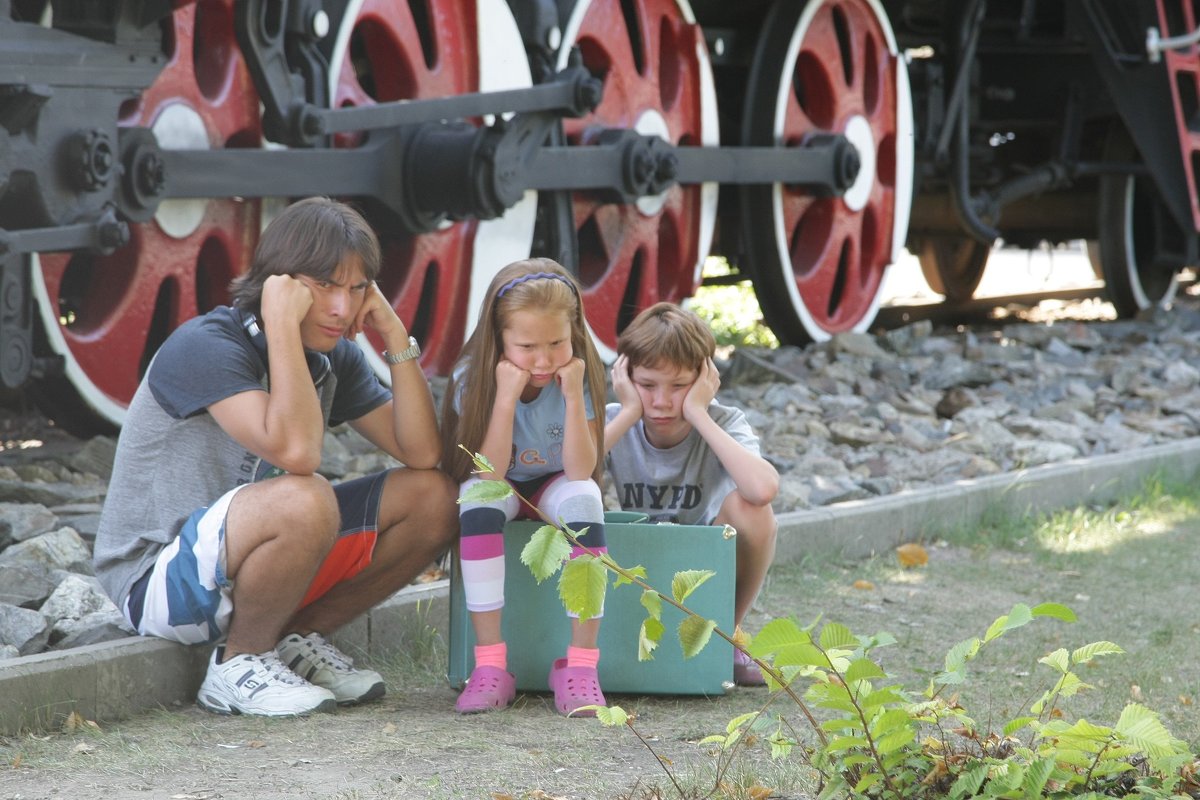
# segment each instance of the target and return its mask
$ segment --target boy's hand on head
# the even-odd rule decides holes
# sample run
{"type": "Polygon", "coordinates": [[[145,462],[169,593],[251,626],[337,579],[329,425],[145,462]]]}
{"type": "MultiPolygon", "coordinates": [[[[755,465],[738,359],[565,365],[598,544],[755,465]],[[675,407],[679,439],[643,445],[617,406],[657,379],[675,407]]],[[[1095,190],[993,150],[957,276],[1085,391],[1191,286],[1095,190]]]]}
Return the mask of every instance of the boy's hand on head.
{"type": "Polygon", "coordinates": [[[577,357],[572,357],[570,361],[556,371],[555,376],[563,392],[566,396],[573,391],[582,392],[585,369],[583,360],[577,357]]]}
{"type": "Polygon", "coordinates": [[[260,309],[263,325],[269,328],[273,325],[289,325],[298,328],[314,302],[314,297],[310,288],[301,280],[290,275],[270,275],[264,283],[262,290],[260,309]]]}
{"type": "Polygon", "coordinates": [[[363,302],[358,313],[345,334],[345,338],[352,340],[360,333],[369,329],[374,331],[387,341],[401,341],[407,338],[408,334],[406,327],[400,319],[391,305],[378,287],[375,281],[371,281],[365,288],[363,302]]]}
{"type": "Polygon", "coordinates": [[[683,405],[683,417],[690,423],[694,423],[698,416],[707,413],[707,407],[716,396],[720,385],[720,377],[719,372],[711,358],[706,358],[701,365],[698,376],[685,397],[683,405]]]}
{"type": "Polygon", "coordinates": [[[611,377],[614,393],[622,408],[635,411],[640,418],[642,411],[642,406],[640,397],[632,381],[629,366],[629,360],[627,355],[622,354],[618,356],[611,370],[611,377]]]}
{"type": "Polygon", "coordinates": [[[497,391],[497,397],[503,397],[513,400],[518,398],[531,378],[531,374],[527,371],[522,369],[507,359],[502,357],[496,364],[495,372],[497,391]]]}

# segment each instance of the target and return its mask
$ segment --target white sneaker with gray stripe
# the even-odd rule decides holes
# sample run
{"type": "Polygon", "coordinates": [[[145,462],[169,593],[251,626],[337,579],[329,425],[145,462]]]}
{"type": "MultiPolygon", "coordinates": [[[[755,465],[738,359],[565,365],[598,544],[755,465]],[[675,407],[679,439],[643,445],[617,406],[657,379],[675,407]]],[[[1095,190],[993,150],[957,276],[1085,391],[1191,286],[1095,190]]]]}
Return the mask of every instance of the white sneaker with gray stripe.
{"type": "Polygon", "coordinates": [[[258,654],[241,654],[219,664],[219,658],[223,656],[224,646],[214,648],[205,678],[197,697],[198,705],[210,711],[221,714],[239,714],[269,716],[294,716],[320,711],[333,711],[336,707],[336,701],[332,692],[309,683],[284,666],[274,651],[258,654]]]}
{"type": "Polygon", "coordinates": [[[372,670],[355,669],[352,660],[324,638],[321,634],[314,632],[304,636],[294,633],[288,635],[276,645],[276,651],[284,664],[302,678],[315,685],[330,690],[339,704],[348,705],[372,700],[385,695],[385,685],[380,674],[372,670]]]}

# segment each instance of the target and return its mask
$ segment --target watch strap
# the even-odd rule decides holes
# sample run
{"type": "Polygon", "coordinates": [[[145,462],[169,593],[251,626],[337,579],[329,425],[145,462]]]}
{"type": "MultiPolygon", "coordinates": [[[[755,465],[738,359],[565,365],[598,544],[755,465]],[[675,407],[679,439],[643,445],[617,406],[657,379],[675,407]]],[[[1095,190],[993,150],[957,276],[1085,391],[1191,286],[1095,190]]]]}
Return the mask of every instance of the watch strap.
{"type": "Polygon", "coordinates": [[[396,365],[418,357],[421,351],[418,343],[414,336],[409,336],[409,346],[405,349],[396,353],[390,353],[385,350],[382,354],[383,359],[390,365],[396,365]]]}

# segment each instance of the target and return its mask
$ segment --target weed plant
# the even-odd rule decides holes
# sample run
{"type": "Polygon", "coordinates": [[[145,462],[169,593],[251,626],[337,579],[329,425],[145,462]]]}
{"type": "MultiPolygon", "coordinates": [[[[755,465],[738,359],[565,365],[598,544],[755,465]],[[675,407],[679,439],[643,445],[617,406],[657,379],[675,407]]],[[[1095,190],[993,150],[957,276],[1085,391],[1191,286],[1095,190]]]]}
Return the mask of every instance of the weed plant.
{"type": "MultiPolygon", "coordinates": [[[[953,645],[921,689],[907,686],[888,670],[879,654],[898,643],[891,633],[861,634],[838,622],[817,620],[802,625],[792,618],[773,619],[747,644],[687,609],[685,599],[712,574],[691,570],[675,574],[669,595],[649,586],[645,568],[620,566],[606,553],[587,553],[575,559],[568,558],[581,533],[547,518],[523,550],[521,558],[540,582],[557,573],[563,605],[584,620],[599,613],[611,572],[615,588],[629,583],[641,589],[647,615],[639,633],[639,659],[650,659],[662,636],[661,607],[670,603],[686,613],[677,633],[686,658],[707,646],[714,634],[751,655],[767,676],[771,695],[761,709],[731,719],[723,732],[701,741],[717,749],[717,770],[712,790],[704,795],[682,784],[636,726],[636,717],[618,706],[589,708],[605,726],[624,726],[649,749],[679,796],[768,797],[769,790],[732,779],[739,754],[765,744],[776,759],[800,759],[813,773],[818,800],[837,797],[900,800],[991,798],[1034,800],[1045,798],[1128,796],[1162,798],[1200,798],[1199,764],[1187,744],[1170,733],[1157,712],[1139,702],[1126,702],[1114,723],[1107,725],[1072,715],[1071,704],[1076,695],[1093,688],[1083,674],[1095,661],[1125,653],[1121,646],[1105,639],[1053,650],[1031,661],[1041,686],[1012,714],[978,719],[962,695],[980,654],[990,654],[999,640],[1036,621],[1076,622],[1075,611],[1062,603],[1016,604],[982,631],[953,645]]],[[[1034,528],[1038,544],[1046,549],[1072,539],[1083,527],[1103,525],[1117,537],[1139,511],[1135,504],[1118,512],[1064,512],[1041,521],[1034,528]]],[[[1023,547],[1028,541],[1013,521],[993,516],[985,525],[1004,546],[1023,547]]],[[[514,492],[506,481],[482,481],[459,501],[490,501],[514,492]]],[[[1142,497],[1154,509],[1177,500],[1162,482],[1148,486],[1142,497]]],[[[481,455],[473,455],[477,472],[494,471],[481,455]]],[[[1180,505],[1195,507],[1194,496],[1180,505]]]]}

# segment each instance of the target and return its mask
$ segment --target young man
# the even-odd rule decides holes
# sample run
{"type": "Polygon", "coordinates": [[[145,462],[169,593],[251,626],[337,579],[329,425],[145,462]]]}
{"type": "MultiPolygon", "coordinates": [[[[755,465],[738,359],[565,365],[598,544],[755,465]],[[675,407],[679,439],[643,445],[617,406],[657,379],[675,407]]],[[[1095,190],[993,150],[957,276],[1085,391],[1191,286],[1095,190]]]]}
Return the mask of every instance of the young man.
{"type": "Polygon", "coordinates": [[[234,305],[213,310],[180,326],[159,349],[133,399],[122,429],[95,546],[95,574],[138,632],[190,644],[217,642],[197,702],[213,712],[282,716],[307,713],[380,697],[386,691],[378,673],[360,669],[323,638],[402,587],[446,550],[456,531],[455,487],[436,467],[441,452],[431,393],[417,360],[418,346],[373,281],[380,267],[380,244],[364,219],[348,206],[322,197],[289,205],[263,232],[250,270],[233,283],[234,305]],[[407,466],[333,486],[317,473],[326,427],[344,422],[407,466]],[[384,341],[391,374],[391,393],[375,377],[353,339],[370,328],[384,341]]]}
{"type": "MultiPolygon", "coordinates": [[[[618,357],[610,374],[618,402],[607,405],[605,435],[606,463],[623,510],[643,512],[652,520],[697,525],[731,525],[738,531],[734,620],[739,627],[758,593],[774,554],[777,524],[771,504],[778,491],[779,477],[773,466],[761,457],[758,439],[741,411],[714,401],[721,379],[713,361],[716,340],[696,314],[669,303],[658,303],[639,314],[618,338],[618,357]]],[[[739,685],[759,685],[764,682],[760,670],[741,651],[735,651],[734,678],[739,685]]]]}

